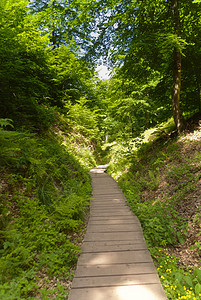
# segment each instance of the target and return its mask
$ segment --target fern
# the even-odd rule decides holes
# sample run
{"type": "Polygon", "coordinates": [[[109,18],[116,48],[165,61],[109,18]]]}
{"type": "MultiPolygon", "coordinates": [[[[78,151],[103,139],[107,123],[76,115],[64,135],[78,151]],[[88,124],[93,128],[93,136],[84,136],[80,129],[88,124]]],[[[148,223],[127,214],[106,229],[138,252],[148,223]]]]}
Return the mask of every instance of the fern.
{"type": "Polygon", "coordinates": [[[13,129],[14,127],[12,123],[13,121],[10,119],[6,118],[2,119],[4,118],[0,118],[0,126],[1,128],[5,128],[7,126],[11,126],[13,129]]]}

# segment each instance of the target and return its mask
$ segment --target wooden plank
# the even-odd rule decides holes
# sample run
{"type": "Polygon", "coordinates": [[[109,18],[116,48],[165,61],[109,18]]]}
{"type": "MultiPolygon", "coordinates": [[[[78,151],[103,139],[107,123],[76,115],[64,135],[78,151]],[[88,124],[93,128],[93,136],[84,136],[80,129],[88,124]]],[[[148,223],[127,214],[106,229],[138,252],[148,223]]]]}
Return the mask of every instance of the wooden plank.
{"type": "Polygon", "coordinates": [[[99,287],[123,286],[133,285],[154,284],[159,283],[159,280],[157,274],[136,274],[138,275],[131,274],[133,275],[128,275],[108,276],[99,276],[91,277],[75,278],[74,282],[73,283],[73,288],[78,288],[99,287]]]}
{"type": "Polygon", "coordinates": [[[82,253],[86,253],[88,252],[92,253],[98,252],[125,251],[144,250],[148,249],[147,248],[146,243],[141,241],[141,240],[136,241],[114,241],[113,243],[110,241],[104,242],[84,242],[82,249],[82,253]]]}
{"type": "Polygon", "coordinates": [[[125,300],[165,300],[167,299],[160,284],[147,284],[145,285],[124,286],[112,287],[104,287],[88,288],[72,289],[73,293],[70,293],[69,300],[125,300]]]}
{"type": "Polygon", "coordinates": [[[133,221],[137,223],[138,222],[139,222],[138,218],[137,217],[132,215],[128,216],[114,216],[110,215],[108,216],[104,216],[98,215],[100,216],[91,216],[89,222],[92,221],[100,221],[100,220],[108,222],[116,222],[123,221],[121,222],[128,221],[133,221]]]}
{"type": "Polygon", "coordinates": [[[144,240],[143,236],[141,231],[139,232],[126,232],[128,233],[122,232],[115,232],[95,233],[87,232],[85,236],[84,241],[102,241],[119,240],[124,241],[131,240],[135,241],[141,239],[139,240],[144,240]]]}
{"type": "Polygon", "coordinates": [[[92,216],[110,216],[108,217],[113,216],[132,216],[132,212],[130,211],[120,210],[122,211],[116,211],[112,212],[108,211],[102,212],[95,211],[97,212],[92,211],[92,216]]]}
{"type": "Polygon", "coordinates": [[[120,219],[114,219],[106,218],[108,219],[97,218],[99,219],[95,218],[91,218],[88,223],[88,224],[101,225],[119,225],[117,224],[121,225],[126,224],[124,225],[139,224],[141,226],[138,220],[134,220],[133,218],[127,219],[128,218],[120,219]]]}
{"type": "Polygon", "coordinates": [[[106,225],[108,224],[95,225],[94,223],[90,223],[89,222],[87,231],[90,232],[98,233],[105,232],[126,232],[132,231],[134,232],[143,230],[141,228],[141,225],[136,223],[134,224],[114,224],[106,225]]]}
{"type": "Polygon", "coordinates": [[[87,277],[104,276],[109,275],[114,276],[121,275],[125,275],[152,274],[157,274],[153,262],[149,262],[147,263],[134,263],[124,264],[104,265],[83,265],[85,266],[78,265],[78,266],[76,270],[76,277],[87,277]]]}
{"type": "Polygon", "coordinates": [[[121,264],[145,262],[152,262],[152,259],[148,251],[148,250],[137,250],[133,251],[124,251],[114,252],[94,253],[82,253],[82,254],[79,259],[79,265],[97,265],[108,264],[110,264],[108,265],[121,263],[121,264]]]}

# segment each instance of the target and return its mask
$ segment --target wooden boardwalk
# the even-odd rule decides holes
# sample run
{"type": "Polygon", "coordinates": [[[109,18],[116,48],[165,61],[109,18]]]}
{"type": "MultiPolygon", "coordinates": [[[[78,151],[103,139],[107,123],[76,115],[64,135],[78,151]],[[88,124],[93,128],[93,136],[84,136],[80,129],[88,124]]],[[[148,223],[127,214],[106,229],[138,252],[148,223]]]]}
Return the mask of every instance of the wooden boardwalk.
{"type": "Polygon", "coordinates": [[[90,173],[92,178],[93,194],[91,201],[91,209],[89,222],[82,249],[82,253],[78,260],[77,268],[69,296],[69,300],[162,300],[167,299],[164,292],[151,257],[146,245],[140,224],[137,218],[131,211],[127,205],[126,199],[114,180],[104,172],[104,165],[93,169],[90,173]]]}

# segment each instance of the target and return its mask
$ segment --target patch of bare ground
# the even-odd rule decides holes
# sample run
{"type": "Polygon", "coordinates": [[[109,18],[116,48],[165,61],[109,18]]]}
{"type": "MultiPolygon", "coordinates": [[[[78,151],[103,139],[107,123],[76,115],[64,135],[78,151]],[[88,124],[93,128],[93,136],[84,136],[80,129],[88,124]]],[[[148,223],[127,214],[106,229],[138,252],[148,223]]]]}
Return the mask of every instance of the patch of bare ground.
{"type": "MultiPolygon", "coordinates": [[[[186,268],[191,267],[197,267],[201,268],[201,126],[197,126],[197,127],[185,132],[181,138],[175,143],[176,147],[175,151],[170,157],[168,154],[163,166],[162,165],[158,187],[155,191],[146,189],[141,193],[142,201],[146,201],[159,198],[164,201],[178,195],[180,193],[179,201],[176,203],[175,208],[182,218],[188,221],[188,228],[186,240],[184,243],[168,249],[170,254],[175,255],[179,258],[179,265],[186,268]],[[186,165],[189,172],[192,172],[194,178],[197,177],[196,181],[193,180],[191,185],[191,178],[185,172],[186,165]],[[177,168],[181,168],[183,164],[184,168],[184,172],[174,177],[174,169],[177,173],[177,168]],[[194,245],[200,245],[199,248],[194,245]]],[[[164,153],[167,148],[163,149],[164,153]]]]}

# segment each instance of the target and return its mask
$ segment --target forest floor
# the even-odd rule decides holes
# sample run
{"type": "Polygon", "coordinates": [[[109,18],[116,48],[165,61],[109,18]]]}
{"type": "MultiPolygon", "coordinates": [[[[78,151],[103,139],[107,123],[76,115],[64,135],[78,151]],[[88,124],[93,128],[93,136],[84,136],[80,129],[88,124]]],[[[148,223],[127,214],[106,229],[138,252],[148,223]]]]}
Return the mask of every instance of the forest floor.
{"type": "Polygon", "coordinates": [[[141,144],[136,148],[125,147],[128,145],[116,146],[111,155],[112,159],[108,171],[118,182],[124,193],[132,210],[138,217],[141,223],[148,246],[154,260],[161,279],[162,284],[165,289],[168,299],[189,299],[189,294],[196,299],[200,299],[201,291],[201,192],[201,118],[197,119],[188,120],[186,131],[178,136],[172,127],[167,124],[144,133],[141,144]],[[121,152],[119,155],[119,148],[121,152]]]}
{"type": "MultiPolygon", "coordinates": [[[[179,257],[179,262],[180,266],[187,267],[200,267],[201,253],[198,253],[197,249],[192,247],[195,243],[201,243],[201,220],[197,219],[197,212],[201,209],[201,175],[200,168],[201,163],[199,160],[197,163],[198,170],[197,174],[199,174],[200,178],[197,183],[196,188],[183,198],[177,208],[178,212],[182,215],[184,219],[188,219],[188,226],[187,237],[186,241],[182,244],[180,244],[174,248],[169,249],[171,254],[179,257]]],[[[181,155],[182,157],[190,159],[194,157],[196,152],[201,153],[201,129],[200,132],[193,133],[189,133],[178,142],[178,143],[181,148],[181,155]]],[[[173,193],[174,189],[174,182],[169,188],[173,193]]],[[[171,192],[169,189],[169,193],[171,192]]]]}
{"type": "MultiPolygon", "coordinates": [[[[192,165],[194,170],[194,175],[198,177],[199,179],[194,187],[182,197],[176,207],[176,210],[183,219],[188,221],[188,228],[185,242],[179,244],[173,247],[169,247],[168,250],[169,254],[179,258],[178,263],[180,267],[189,268],[201,267],[201,214],[200,216],[201,208],[201,162],[199,154],[201,153],[201,121],[197,120],[192,120],[188,125],[188,129],[183,133],[181,137],[174,142],[177,147],[177,153],[181,153],[178,157],[173,150],[171,157],[170,154],[165,162],[165,165],[160,172],[160,179],[158,188],[155,190],[147,189],[142,193],[141,198],[144,201],[149,201],[149,199],[156,199],[159,197],[162,199],[173,196],[179,189],[177,176],[170,178],[167,175],[167,165],[170,172],[172,167],[175,169],[183,164],[184,165],[192,165]],[[194,160],[197,155],[198,159],[194,160]],[[197,248],[193,246],[197,244],[197,248]]],[[[180,183],[183,177],[183,185],[189,182],[189,178],[186,178],[186,174],[184,172],[180,174],[180,183]]]]}
{"type": "MultiPolygon", "coordinates": [[[[201,243],[201,220],[198,219],[197,215],[201,208],[201,174],[200,166],[201,164],[200,159],[195,162],[194,158],[197,153],[201,153],[201,129],[195,128],[198,130],[192,131],[188,131],[175,143],[178,147],[177,151],[180,153],[180,157],[173,155],[165,161],[167,167],[167,164],[170,171],[173,166],[175,168],[187,161],[193,161],[194,168],[198,168],[195,174],[196,175],[200,176],[200,178],[195,187],[190,192],[186,194],[180,199],[180,203],[177,205],[176,209],[180,216],[182,216],[184,220],[188,220],[188,229],[186,239],[184,243],[181,243],[176,246],[169,248],[168,250],[171,255],[176,255],[179,259],[179,265],[182,267],[199,267],[201,258],[200,253],[198,253],[197,249],[192,247],[195,243],[201,243]]],[[[177,178],[171,178],[171,181],[167,176],[167,170],[168,169],[164,168],[164,172],[161,170],[160,177],[160,183],[157,190],[146,190],[142,193],[141,197],[145,201],[151,198],[155,198],[159,197],[164,199],[173,195],[178,188],[178,182],[177,178]]],[[[185,184],[185,174],[181,174],[181,178],[183,175],[183,184],[185,184]]]]}

